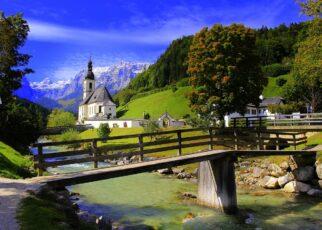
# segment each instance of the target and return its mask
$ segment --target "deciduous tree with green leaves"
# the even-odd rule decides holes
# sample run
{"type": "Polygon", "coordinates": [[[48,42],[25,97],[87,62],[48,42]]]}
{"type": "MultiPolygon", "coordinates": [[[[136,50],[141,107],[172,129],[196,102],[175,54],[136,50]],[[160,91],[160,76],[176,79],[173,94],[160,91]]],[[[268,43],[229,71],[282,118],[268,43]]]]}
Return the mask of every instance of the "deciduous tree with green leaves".
{"type": "Polygon", "coordinates": [[[251,29],[239,24],[234,24],[230,26],[215,25],[211,28],[204,28],[195,35],[191,45],[189,54],[188,71],[190,78],[190,82],[194,88],[190,96],[190,104],[192,109],[202,117],[207,118],[209,114],[222,120],[227,113],[236,112],[244,113],[248,103],[252,103],[256,105],[259,103],[259,97],[267,81],[262,74],[258,58],[255,51],[255,41],[256,39],[255,32],[251,29]]]}
{"type": "Polygon", "coordinates": [[[48,119],[47,127],[51,127],[66,126],[73,126],[76,124],[76,120],[74,115],[71,113],[66,111],[55,109],[54,109],[49,116],[48,119]]]}

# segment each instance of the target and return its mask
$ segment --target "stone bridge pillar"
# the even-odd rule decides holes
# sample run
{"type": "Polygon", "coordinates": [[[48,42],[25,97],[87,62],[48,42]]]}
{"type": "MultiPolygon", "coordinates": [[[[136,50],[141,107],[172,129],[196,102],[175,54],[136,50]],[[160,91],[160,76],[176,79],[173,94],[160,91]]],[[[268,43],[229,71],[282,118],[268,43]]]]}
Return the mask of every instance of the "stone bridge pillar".
{"type": "Polygon", "coordinates": [[[198,200],[200,204],[208,206],[217,208],[222,211],[228,214],[233,214],[237,212],[237,200],[235,179],[234,162],[234,157],[230,156],[227,156],[217,160],[207,161],[200,162],[198,176],[198,200]]]}

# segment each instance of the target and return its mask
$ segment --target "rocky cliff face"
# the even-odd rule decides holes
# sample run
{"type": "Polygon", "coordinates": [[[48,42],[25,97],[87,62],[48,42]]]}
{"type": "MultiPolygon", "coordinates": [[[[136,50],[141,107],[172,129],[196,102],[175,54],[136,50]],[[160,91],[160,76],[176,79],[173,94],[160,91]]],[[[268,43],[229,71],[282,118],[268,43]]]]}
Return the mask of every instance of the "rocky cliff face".
{"type": "MultiPolygon", "coordinates": [[[[59,81],[52,81],[51,79],[47,78],[40,82],[31,82],[30,84],[26,78],[23,79],[22,86],[16,93],[18,96],[40,104],[48,108],[54,108],[58,107],[66,109],[64,105],[69,104],[68,109],[75,112],[78,106],[78,102],[81,100],[82,94],[82,84],[86,70],[82,70],[71,79],[59,81]]],[[[96,80],[96,87],[101,86],[107,87],[111,94],[114,94],[129,84],[130,80],[136,76],[139,73],[145,70],[150,65],[147,63],[139,63],[121,62],[121,63],[114,65],[103,67],[97,67],[93,69],[96,80]]]]}

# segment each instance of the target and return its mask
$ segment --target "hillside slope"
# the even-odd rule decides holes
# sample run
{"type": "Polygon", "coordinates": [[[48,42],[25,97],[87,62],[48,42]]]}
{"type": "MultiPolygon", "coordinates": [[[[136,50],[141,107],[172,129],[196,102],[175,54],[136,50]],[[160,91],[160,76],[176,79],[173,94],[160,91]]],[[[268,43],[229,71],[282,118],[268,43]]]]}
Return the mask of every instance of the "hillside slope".
{"type": "Polygon", "coordinates": [[[0,141],[0,177],[15,178],[21,178],[30,176],[30,171],[29,173],[28,168],[32,166],[32,161],[27,158],[27,157],[23,156],[18,152],[9,146],[4,143],[0,141]]]}
{"type": "Polygon", "coordinates": [[[118,108],[118,114],[120,114],[120,118],[142,118],[144,112],[149,113],[152,118],[156,119],[166,111],[172,116],[177,119],[181,118],[187,114],[191,114],[191,111],[189,107],[189,102],[186,94],[191,91],[191,87],[180,87],[177,91],[173,92],[171,89],[163,91],[132,100],[126,105],[118,108]]]}

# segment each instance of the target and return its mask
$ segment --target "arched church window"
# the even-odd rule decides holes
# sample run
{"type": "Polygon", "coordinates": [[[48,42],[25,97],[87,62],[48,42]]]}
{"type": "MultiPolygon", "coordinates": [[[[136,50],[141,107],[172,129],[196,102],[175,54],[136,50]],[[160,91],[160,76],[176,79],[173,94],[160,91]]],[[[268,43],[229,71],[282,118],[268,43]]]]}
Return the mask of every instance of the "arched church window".
{"type": "Polygon", "coordinates": [[[89,89],[92,90],[92,83],[90,81],[89,85],[89,89]]]}

